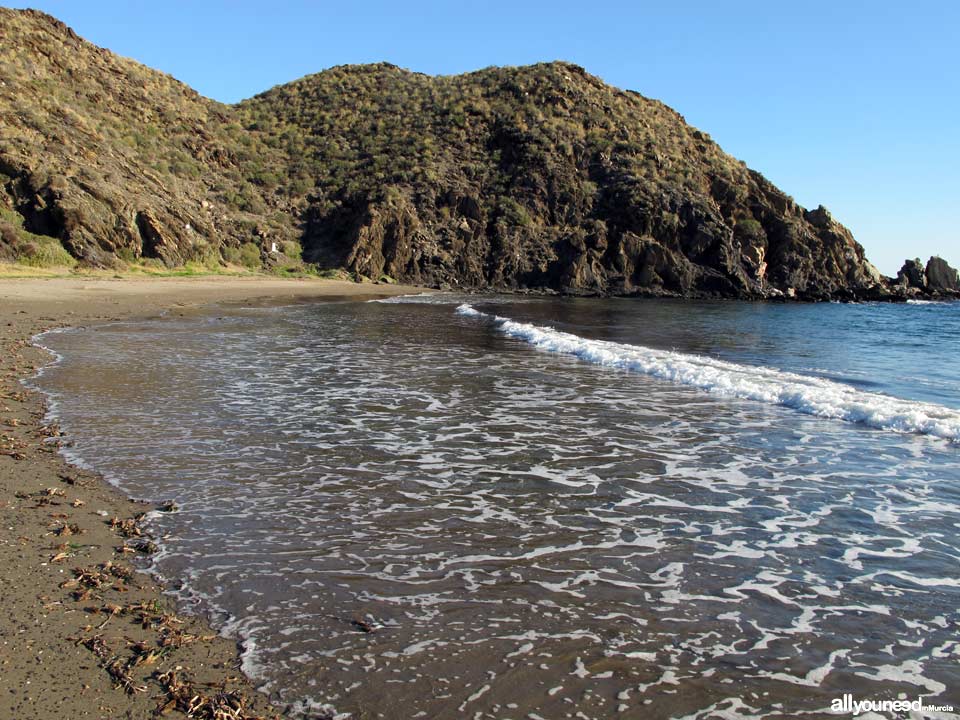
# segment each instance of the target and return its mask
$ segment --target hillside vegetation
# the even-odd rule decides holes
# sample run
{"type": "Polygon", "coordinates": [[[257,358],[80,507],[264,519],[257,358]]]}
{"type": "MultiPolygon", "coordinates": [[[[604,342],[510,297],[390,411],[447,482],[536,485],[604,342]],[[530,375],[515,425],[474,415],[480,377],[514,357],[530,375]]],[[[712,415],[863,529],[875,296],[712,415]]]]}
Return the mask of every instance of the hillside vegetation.
{"type": "Polygon", "coordinates": [[[207,100],[175,79],[89,44],[53,18],[33,11],[0,10],[0,213],[0,257],[36,258],[39,236],[54,239],[74,262],[104,266],[120,262],[249,264],[296,262],[300,256],[322,269],[341,268],[357,276],[472,289],[523,289],[604,294],[663,294],[765,297],[781,294],[817,298],[874,292],[882,280],[850,233],[822,207],[808,212],[662,103],[606,85],[577,66],[559,62],[516,68],[492,68],[459,76],[431,77],[384,64],[337,67],[275,88],[233,107],[207,100]]]}
{"type": "Polygon", "coordinates": [[[240,258],[242,246],[250,242],[259,266],[261,239],[297,240],[295,210],[286,196],[263,191],[250,169],[263,161],[280,167],[284,161],[244,130],[233,109],[202,97],[179,81],[84,41],[59,21],[36,11],[17,11],[0,8],[0,184],[4,190],[0,218],[3,237],[0,258],[31,258],[36,239],[21,231],[56,238],[73,259],[95,266],[147,258],[173,267],[191,261],[216,265],[224,257],[240,258]]]}

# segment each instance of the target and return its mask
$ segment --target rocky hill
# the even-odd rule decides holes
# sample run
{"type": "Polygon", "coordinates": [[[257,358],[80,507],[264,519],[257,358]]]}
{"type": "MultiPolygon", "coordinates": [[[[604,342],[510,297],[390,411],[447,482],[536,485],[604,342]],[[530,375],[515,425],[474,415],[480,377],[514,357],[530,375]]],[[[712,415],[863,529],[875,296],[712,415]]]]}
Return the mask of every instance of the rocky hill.
{"type": "Polygon", "coordinates": [[[874,285],[880,278],[848,231],[822,208],[809,212],[731,156],[663,103],[605,85],[578,67],[562,62],[519,68],[494,68],[455,77],[429,77],[386,65],[338,67],[274,89],[241,104],[238,111],[268,144],[296,159],[289,170],[310,175],[317,183],[307,206],[303,244],[307,257],[326,265],[340,265],[372,277],[385,274],[415,282],[473,287],[550,288],[569,292],[623,294],[639,292],[749,296],[778,291],[818,297],[874,285]]]}
{"type": "Polygon", "coordinates": [[[692,296],[829,298],[887,295],[886,282],[866,259],[862,248],[824,207],[807,211],[660,102],[608,86],[579,67],[559,62],[520,68],[492,68],[455,77],[429,77],[385,64],[337,67],[276,88],[231,107],[208,100],[172,78],[90,44],[54,19],[35,11],[0,10],[0,209],[0,255],[27,257],[48,239],[83,264],[104,265],[148,259],[166,264],[270,261],[272,246],[324,268],[341,268],[360,276],[458,288],[550,290],[586,294],[672,294],[692,296]]]}
{"type": "MultiPolygon", "coordinates": [[[[231,108],[202,97],[174,79],[84,41],[65,25],[41,12],[0,9],[0,188],[0,211],[3,215],[0,257],[25,256],[42,249],[44,237],[54,238],[76,259],[95,267],[146,257],[174,266],[190,261],[214,262],[263,234],[286,240],[296,240],[296,212],[288,198],[298,193],[270,193],[257,183],[257,170],[263,162],[279,167],[285,162],[245,131],[231,108]]],[[[259,244],[255,244],[256,260],[260,261],[259,244]]]]}

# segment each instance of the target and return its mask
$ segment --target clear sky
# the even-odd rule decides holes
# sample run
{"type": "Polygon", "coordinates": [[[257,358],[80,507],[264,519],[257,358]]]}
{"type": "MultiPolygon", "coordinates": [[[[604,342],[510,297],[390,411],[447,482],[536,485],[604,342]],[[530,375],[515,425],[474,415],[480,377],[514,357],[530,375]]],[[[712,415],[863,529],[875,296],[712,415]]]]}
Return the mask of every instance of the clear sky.
{"type": "Polygon", "coordinates": [[[54,14],[94,43],[169,73],[212,98],[230,103],[296,78],[338,64],[384,61],[429,74],[453,74],[493,65],[516,65],[560,59],[577,63],[609,83],[665,101],[731,153],[762,173],[808,208],[823,204],[852,230],[876,265],[887,274],[895,273],[904,258],[938,254],[960,267],[960,3],[953,0],[754,2],[739,1],[529,2],[421,2],[407,0],[332,3],[306,0],[243,1],[35,0],[28,4],[54,14]]]}

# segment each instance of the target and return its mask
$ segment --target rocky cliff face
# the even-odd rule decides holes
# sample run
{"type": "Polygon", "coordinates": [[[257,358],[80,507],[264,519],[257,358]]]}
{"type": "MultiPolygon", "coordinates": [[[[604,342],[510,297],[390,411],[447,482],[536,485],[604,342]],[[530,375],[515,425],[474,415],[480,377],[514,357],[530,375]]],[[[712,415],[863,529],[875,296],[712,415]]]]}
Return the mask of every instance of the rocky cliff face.
{"type": "MultiPolygon", "coordinates": [[[[563,63],[486,70],[455,77],[428,77],[385,64],[338,67],[276,88],[231,108],[206,99],[173,79],[86,43],[57,21],[39,12],[0,10],[0,212],[19,221],[25,232],[56,239],[73,257],[93,266],[149,258],[170,265],[235,261],[240,250],[258,260],[272,240],[300,242],[305,258],[323,268],[342,268],[361,276],[469,289],[550,290],[581,294],[663,294],[688,296],[828,298],[887,295],[886,284],[851,235],[824,207],[807,211],[757,173],[723,152],[712,140],[662,103],[606,85],[577,66],[563,63]]],[[[0,233],[0,256],[16,254],[16,231],[0,233]]]]}
{"type": "MultiPolygon", "coordinates": [[[[224,250],[258,239],[257,232],[285,239],[296,237],[286,201],[268,195],[254,182],[252,164],[273,156],[236,122],[233,109],[206,99],[170,77],[85,42],[59,21],[36,11],[17,11],[0,8],[0,210],[9,226],[19,224],[32,235],[57,239],[73,257],[96,267],[146,257],[172,266],[221,257],[224,250]],[[271,208],[282,212],[279,223],[269,216],[271,208]]],[[[17,232],[4,233],[15,244],[17,232]]],[[[8,256],[17,253],[8,241],[8,256]]]]}
{"type": "Polygon", "coordinates": [[[374,278],[385,275],[425,284],[473,288],[548,289],[581,294],[654,294],[765,297],[781,295],[816,298],[871,292],[883,282],[849,232],[822,207],[808,212],[762,177],[725,153],[708,137],[662,103],[608,86],[575,65],[553,63],[522,68],[494,68],[456,77],[427,77],[387,65],[336,68],[269,91],[240,105],[239,112],[273,144],[281,138],[299,147],[296,170],[306,169],[317,185],[308,202],[303,242],[308,257],[374,278]]]}

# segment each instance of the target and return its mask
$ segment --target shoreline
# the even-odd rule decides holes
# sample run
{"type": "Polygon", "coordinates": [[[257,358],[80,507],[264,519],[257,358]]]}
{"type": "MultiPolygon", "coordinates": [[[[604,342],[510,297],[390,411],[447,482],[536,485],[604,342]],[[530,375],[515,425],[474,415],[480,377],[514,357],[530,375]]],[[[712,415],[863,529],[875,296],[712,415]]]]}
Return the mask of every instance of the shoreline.
{"type": "Polygon", "coordinates": [[[281,711],[240,672],[240,648],[236,642],[220,636],[199,616],[177,615],[175,602],[153,578],[135,569],[131,559],[152,549],[152,543],[137,521],[144,512],[161,509],[129,498],[99,475],[70,464],[59,450],[59,428],[47,422],[47,399],[25,384],[52,361],[48,352],[33,344],[32,338],[48,330],[122,320],[191,313],[220,303],[253,302],[277,303],[386,297],[425,291],[413,286],[361,284],[329,280],[213,276],[192,278],[97,279],[81,278],[0,278],[0,502],[0,516],[4,530],[0,544],[0,574],[6,579],[3,609],[0,613],[0,717],[145,718],[164,707],[167,717],[211,717],[218,708],[236,718],[279,718],[281,711]]]}

